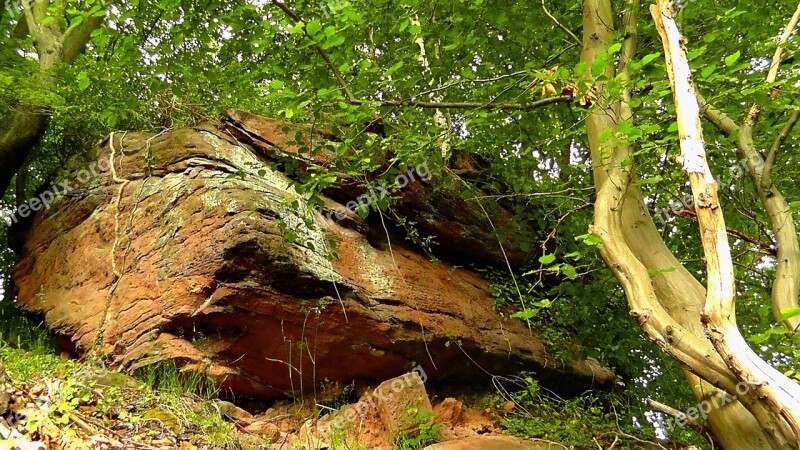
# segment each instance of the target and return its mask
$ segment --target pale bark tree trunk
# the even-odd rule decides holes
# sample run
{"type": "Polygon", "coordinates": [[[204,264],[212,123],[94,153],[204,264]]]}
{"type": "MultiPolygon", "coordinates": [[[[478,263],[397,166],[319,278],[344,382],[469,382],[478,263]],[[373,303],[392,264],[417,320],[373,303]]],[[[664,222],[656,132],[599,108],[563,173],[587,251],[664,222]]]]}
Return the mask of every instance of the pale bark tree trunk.
{"type": "MultiPolygon", "coordinates": [[[[631,312],[651,339],[685,368],[690,385],[698,401],[726,394],[716,394],[711,384],[742,400],[711,411],[708,420],[717,440],[728,449],[751,449],[783,446],[784,439],[774,439],[768,425],[773,409],[753,399],[752,392],[741,394],[735,390],[739,379],[708,339],[701,318],[706,292],[697,280],[683,268],[661,239],[637,186],[632,183],[633,165],[629,163],[633,152],[628,143],[613,139],[600,142],[600,135],[609,128],[616,130],[619,123],[632,118],[627,93],[618,98],[609,98],[602,84],[596,84],[599,108],[586,119],[597,195],[595,207],[595,222],[591,231],[603,240],[601,254],[622,285],[630,304],[631,312]],[[647,270],[661,272],[652,278],[647,270]],[[659,271],[666,268],[676,268],[671,272],[659,271]]],[[[613,40],[613,15],[609,0],[586,0],[584,4],[584,37],[582,61],[591,67],[598,54],[606,51],[613,40]]],[[[632,58],[636,45],[635,25],[638,1],[628,0],[622,35],[626,37],[618,70],[623,77],[627,77],[626,62],[632,58]]],[[[613,64],[608,64],[605,75],[612,78],[616,75],[613,64]]],[[[783,436],[788,433],[785,427],[778,432],[783,436]]],[[[587,70],[586,77],[591,80],[591,73],[587,70]]]]}
{"type": "MultiPolygon", "coordinates": [[[[798,307],[800,296],[800,245],[790,206],[772,180],[772,170],[780,148],[800,118],[800,112],[795,111],[773,143],[766,159],[756,150],[753,134],[754,127],[761,113],[761,108],[757,105],[753,105],[741,126],[720,111],[707,104],[701,99],[703,106],[703,115],[726,136],[735,135],[737,143],[737,156],[743,161],[769,219],[774,234],[777,252],[776,263],[776,274],[772,290],[772,307],[775,318],[780,321],[784,310],[798,307]]],[[[800,22],[800,4],[785,28],[779,40],[766,79],[767,85],[772,85],[776,81],[784,50],[783,44],[786,43],[800,22]]],[[[795,317],[782,321],[791,332],[797,332],[800,325],[800,317],[795,317]]],[[[780,91],[773,87],[770,98],[777,98],[780,91]]]]}
{"type": "Polygon", "coordinates": [[[747,388],[751,402],[747,407],[771,435],[779,448],[797,448],[800,437],[800,387],[770,366],[749,347],[737,327],[735,307],[735,283],[733,266],[723,213],[718,198],[717,185],[707,163],[700,120],[700,107],[691,78],[691,72],[680,32],[673,18],[669,1],[661,0],[650,8],[664,45],[667,68],[675,101],[683,169],[691,183],[707,267],[708,293],[701,320],[714,347],[741,384],[747,388]]]}
{"type": "MultiPolygon", "coordinates": [[[[52,2],[38,0],[31,5],[29,0],[22,0],[24,17],[13,32],[14,37],[23,38],[29,34],[33,40],[39,61],[39,67],[41,74],[41,89],[46,90],[52,89],[54,82],[50,73],[54,66],[59,63],[71,64],[83,52],[92,32],[102,24],[103,18],[94,16],[85,19],[79,24],[67,27],[57,19],[42,26],[43,19],[48,16],[48,9],[53,2],[58,10],[55,17],[61,17],[66,6],[63,0],[52,2]]],[[[42,105],[16,105],[9,121],[0,130],[0,197],[6,192],[14,176],[22,166],[26,158],[39,142],[48,127],[49,115],[42,105]]]]}

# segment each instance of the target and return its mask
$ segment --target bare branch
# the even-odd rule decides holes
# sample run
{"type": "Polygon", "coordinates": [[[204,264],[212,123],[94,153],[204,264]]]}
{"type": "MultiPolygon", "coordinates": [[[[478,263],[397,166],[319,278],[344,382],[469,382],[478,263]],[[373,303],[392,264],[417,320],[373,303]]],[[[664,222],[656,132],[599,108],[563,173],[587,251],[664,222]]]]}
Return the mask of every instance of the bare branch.
{"type": "MultiPolygon", "coordinates": [[[[638,41],[637,23],[640,4],[640,0],[625,0],[626,10],[623,16],[623,34],[624,38],[618,71],[624,81],[629,83],[631,79],[630,73],[628,65],[634,59],[638,41]]],[[[633,113],[627,105],[631,99],[631,93],[630,84],[622,91],[622,100],[626,107],[622,108],[621,102],[618,114],[622,120],[629,120],[633,113]],[[622,114],[623,109],[627,114],[622,114]]]]}
{"type": "Polygon", "coordinates": [[[64,58],[65,63],[70,64],[83,52],[91,36],[92,32],[100,27],[105,19],[105,15],[100,16],[92,16],[83,20],[80,24],[72,26],[65,31],[60,40],[63,46],[64,58]]]}
{"type": "Polygon", "coordinates": [[[528,103],[497,103],[491,102],[487,103],[471,102],[427,102],[405,101],[376,101],[361,99],[355,99],[347,103],[355,105],[372,104],[387,107],[414,107],[428,109],[477,109],[500,110],[508,111],[511,110],[531,110],[539,108],[543,106],[559,103],[571,102],[574,98],[569,95],[561,95],[563,96],[550,97],[528,103]]]}
{"type": "MultiPolygon", "coordinates": [[[[356,100],[349,85],[343,77],[341,73],[321,46],[317,44],[313,45],[317,51],[324,60],[334,75],[345,94],[348,101],[356,100]]],[[[280,1],[272,0],[272,3],[280,9],[297,23],[303,23],[302,18],[280,1]]],[[[308,32],[304,23],[302,29],[305,36],[313,42],[314,40],[308,32]]]]}
{"type": "Polygon", "coordinates": [[[648,405],[656,411],[667,415],[674,418],[679,421],[685,421],[688,426],[709,439],[711,439],[712,433],[706,426],[689,416],[683,412],[664,404],[648,398],[648,405]]]}
{"type": "Polygon", "coordinates": [[[780,64],[783,57],[784,50],[783,46],[788,40],[794,32],[800,20],[800,4],[799,4],[794,14],[787,25],[779,41],[778,46],[772,60],[766,81],[768,84],[775,82],[780,64]]]}
{"type": "Polygon", "coordinates": [[[701,108],[701,112],[704,118],[706,119],[719,129],[720,132],[727,137],[738,131],[739,125],[722,111],[716,108],[710,103],[698,92],[697,94],[697,98],[701,108]]]}
{"type": "Polygon", "coordinates": [[[463,84],[478,83],[489,83],[524,75],[531,73],[527,70],[523,70],[490,78],[480,79],[466,79],[454,81],[450,83],[418,93],[413,97],[417,97],[435,93],[463,84]]]}
{"type": "MultiPolygon", "coordinates": [[[[773,248],[773,244],[761,241],[756,238],[747,235],[735,229],[727,228],[726,232],[730,236],[757,246],[764,253],[769,255],[776,256],[778,252],[773,248]]],[[[678,211],[674,211],[674,216],[679,217],[697,219],[697,213],[693,210],[683,209],[678,211]]]]}
{"type": "Polygon", "coordinates": [[[36,39],[36,32],[37,28],[36,23],[32,9],[28,0],[22,0],[23,11],[28,30],[32,38],[36,39]]]}
{"type": "Polygon", "coordinates": [[[32,10],[33,14],[36,19],[40,24],[43,19],[49,15],[50,7],[52,0],[33,0],[32,10]]]}

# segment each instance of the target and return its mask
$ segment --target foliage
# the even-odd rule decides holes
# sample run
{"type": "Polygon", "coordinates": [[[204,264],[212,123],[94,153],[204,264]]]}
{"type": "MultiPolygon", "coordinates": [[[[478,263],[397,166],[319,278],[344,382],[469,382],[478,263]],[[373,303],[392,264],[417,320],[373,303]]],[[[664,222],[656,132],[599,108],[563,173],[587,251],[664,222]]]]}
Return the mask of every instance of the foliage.
{"type": "Polygon", "coordinates": [[[55,343],[44,327],[42,320],[35,320],[33,315],[23,313],[13,302],[6,300],[0,302],[0,341],[3,345],[30,351],[37,354],[50,354],[55,348],[55,343]]]}
{"type": "MultiPolygon", "coordinates": [[[[161,421],[168,417],[175,423],[161,425],[172,427],[182,435],[207,444],[208,448],[236,448],[239,444],[234,425],[223,418],[212,402],[217,391],[198,377],[180,376],[176,370],[167,365],[144,371],[142,382],[136,387],[127,382],[119,386],[108,383],[117,375],[126,380],[124,375],[110,373],[91,363],[82,363],[61,359],[50,350],[41,347],[26,349],[11,346],[4,342],[0,346],[0,359],[5,364],[6,372],[11,382],[18,386],[30,387],[37,385],[52,397],[46,416],[52,424],[68,429],[75,426],[76,420],[87,417],[97,420],[116,423],[122,429],[140,429],[142,435],[153,432],[147,424],[151,420],[161,421]],[[154,383],[159,388],[153,389],[154,383]]],[[[45,423],[45,416],[32,414],[23,419],[23,426],[31,432],[39,430],[45,423]]]]}
{"type": "Polygon", "coordinates": [[[413,427],[414,431],[407,432],[403,432],[393,438],[393,447],[396,450],[418,450],[435,443],[439,436],[442,426],[433,422],[435,415],[431,412],[413,408],[408,411],[410,419],[409,429],[413,427]]]}
{"type": "MultiPolygon", "coordinates": [[[[653,441],[655,437],[650,429],[641,426],[641,422],[630,421],[630,417],[643,407],[631,404],[628,396],[620,394],[589,391],[580,396],[570,399],[563,399],[540,385],[528,374],[523,374],[519,377],[502,384],[509,389],[486,399],[487,405],[495,411],[502,424],[511,434],[521,437],[557,442],[569,448],[607,448],[612,445],[616,448],[641,448],[642,441],[653,441]]],[[[680,435],[683,443],[696,441],[697,437],[680,435]]]]}

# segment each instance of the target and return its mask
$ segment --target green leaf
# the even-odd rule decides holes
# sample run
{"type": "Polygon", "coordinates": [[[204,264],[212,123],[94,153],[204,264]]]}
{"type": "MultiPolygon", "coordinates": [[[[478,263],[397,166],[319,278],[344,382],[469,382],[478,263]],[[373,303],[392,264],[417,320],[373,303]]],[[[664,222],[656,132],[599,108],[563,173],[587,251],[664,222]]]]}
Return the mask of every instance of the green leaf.
{"type": "Polygon", "coordinates": [[[707,51],[708,47],[704,45],[689,52],[687,56],[690,61],[695,59],[703,54],[707,51]]]}
{"type": "Polygon", "coordinates": [[[728,56],[724,59],[726,66],[731,66],[736,63],[739,59],[741,55],[741,51],[736,51],[736,52],[728,56]]]}
{"type": "Polygon", "coordinates": [[[661,52],[655,52],[657,53],[652,53],[647,55],[643,57],[641,61],[641,65],[644,66],[650,63],[657,58],[661,56],[661,52]]]}
{"type": "Polygon", "coordinates": [[[78,74],[76,78],[78,82],[78,86],[79,90],[83,91],[87,89],[90,85],[91,82],[86,71],[83,71],[78,74]]]}
{"type": "Polygon", "coordinates": [[[713,65],[708,66],[702,70],[701,75],[702,78],[707,78],[713,74],[716,69],[716,65],[712,64],[713,65]]]}
{"type": "Polygon", "coordinates": [[[312,36],[316,35],[322,28],[322,23],[318,20],[313,20],[306,25],[306,31],[312,36]]]}
{"type": "Polygon", "coordinates": [[[112,112],[113,113],[110,113],[106,119],[106,123],[109,128],[113,128],[117,125],[118,121],[118,117],[117,114],[112,112]]]}
{"type": "Polygon", "coordinates": [[[525,309],[527,310],[520,311],[515,313],[511,315],[512,318],[516,318],[524,320],[529,320],[535,317],[538,313],[538,311],[533,309],[525,309]]]}
{"type": "Polygon", "coordinates": [[[551,306],[552,305],[552,301],[548,299],[543,299],[543,300],[536,302],[533,303],[533,307],[534,306],[541,308],[547,308],[551,306]]]}
{"type": "Polygon", "coordinates": [[[539,258],[539,262],[544,265],[548,265],[553,263],[556,259],[555,255],[551,254],[546,254],[539,258]]]}
{"type": "Polygon", "coordinates": [[[570,279],[574,279],[578,277],[578,274],[576,269],[572,265],[568,264],[563,264],[561,267],[561,272],[570,279]]]}
{"type": "Polygon", "coordinates": [[[800,308],[787,308],[782,310],[781,311],[781,320],[787,320],[796,317],[800,316],[800,308]]]}
{"type": "Polygon", "coordinates": [[[338,34],[328,38],[321,46],[325,50],[342,45],[345,41],[345,36],[338,34]]]}

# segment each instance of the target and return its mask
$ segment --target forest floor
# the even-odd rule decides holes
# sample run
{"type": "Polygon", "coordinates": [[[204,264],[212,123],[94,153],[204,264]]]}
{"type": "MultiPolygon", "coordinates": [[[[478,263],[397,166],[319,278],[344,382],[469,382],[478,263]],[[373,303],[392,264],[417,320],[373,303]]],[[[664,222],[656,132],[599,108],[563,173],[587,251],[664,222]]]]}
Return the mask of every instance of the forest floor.
{"type": "Polygon", "coordinates": [[[77,449],[92,448],[161,449],[170,448],[184,450],[203,448],[258,448],[259,437],[245,432],[235,418],[236,410],[231,404],[214,399],[214,391],[197,378],[179,377],[177,369],[161,368],[160,372],[145,372],[138,379],[122,374],[105,371],[101,365],[82,363],[34,350],[25,350],[2,345],[0,349],[2,383],[0,401],[0,449],[77,449]]]}

